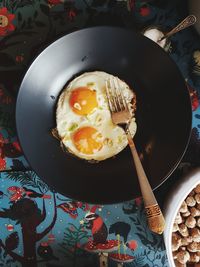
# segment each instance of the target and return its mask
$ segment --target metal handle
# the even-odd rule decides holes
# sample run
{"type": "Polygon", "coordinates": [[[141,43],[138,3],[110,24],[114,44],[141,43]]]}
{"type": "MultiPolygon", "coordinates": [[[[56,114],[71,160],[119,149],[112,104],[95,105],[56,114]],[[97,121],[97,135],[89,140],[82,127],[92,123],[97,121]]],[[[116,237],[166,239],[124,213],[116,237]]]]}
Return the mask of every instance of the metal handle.
{"type": "Polygon", "coordinates": [[[165,225],[165,221],[163,215],[155,197],[144,170],[140,160],[134,143],[130,133],[128,130],[127,135],[128,141],[133,157],[139,182],[142,195],[144,201],[145,209],[147,217],[148,225],[151,231],[156,232],[154,233],[162,234],[164,230],[165,225]]]}
{"type": "Polygon", "coordinates": [[[190,15],[188,16],[174,28],[169,32],[164,35],[159,41],[163,40],[163,39],[167,38],[176,33],[192,25],[196,22],[197,18],[196,20],[196,16],[192,15],[190,15]]]}

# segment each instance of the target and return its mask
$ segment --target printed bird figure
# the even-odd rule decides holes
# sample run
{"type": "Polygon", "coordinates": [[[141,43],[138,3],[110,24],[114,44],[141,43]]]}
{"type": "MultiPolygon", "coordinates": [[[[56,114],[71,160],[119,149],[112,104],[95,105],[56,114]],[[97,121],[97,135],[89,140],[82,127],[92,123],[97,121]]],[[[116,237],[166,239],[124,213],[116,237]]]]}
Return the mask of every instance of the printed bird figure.
{"type": "Polygon", "coordinates": [[[90,210],[85,216],[86,226],[86,228],[91,230],[94,244],[98,244],[100,243],[104,244],[107,243],[108,232],[107,227],[104,222],[102,218],[96,213],[96,209],[100,206],[93,206],[90,210]]]}
{"type": "Polygon", "coordinates": [[[7,191],[10,195],[10,201],[12,202],[16,202],[23,198],[25,196],[25,192],[23,188],[16,186],[12,186],[8,188],[7,191]]]}
{"type": "Polygon", "coordinates": [[[40,198],[47,199],[51,199],[51,195],[47,195],[45,194],[39,193],[31,189],[29,189],[25,187],[22,188],[24,189],[27,196],[31,198],[40,198]]]}
{"type": "Polygon", "coordinates": [[[13,202],[19,201],[21,199],[25,197],[33,198],[37,198],[50,199],[51,197],[51,195],[47,195],[39,193],[31,189],[24,187],[10,186],[7,190],[10,195],[10,201],[13,202]]]}

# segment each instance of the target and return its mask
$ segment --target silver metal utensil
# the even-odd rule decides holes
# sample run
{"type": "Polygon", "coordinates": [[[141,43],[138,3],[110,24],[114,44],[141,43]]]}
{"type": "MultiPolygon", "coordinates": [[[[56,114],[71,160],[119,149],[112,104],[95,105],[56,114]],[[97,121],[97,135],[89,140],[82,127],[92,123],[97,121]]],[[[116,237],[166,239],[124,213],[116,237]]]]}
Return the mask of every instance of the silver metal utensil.
{"type": "Polygon", "coordinates": [[[195,24],[195,23],[197,19],[196,20],[196,16],[193,15],[189,15],[174,28],[163,36],[159,41],[159,42],[163,40],[168,38],[174,34],[194,24],[195,24]]]}
{"type": "Polygon", "coordinates": [[[123,94],[123,91],[119,83],[117,78],[111,76],[111,77],[106,83],[106,93],[109,105],[109,108],[111,112],[111,117],[114,124],[121,126],[125,126],[129,146],[131,150],[138,177],[139,182],[145,207],[149,227],[154,233],[162,234],[164,230],[165,222],[163,215],[155,197],[146,175],[139,157],[133,140],[129,130],[129,124],[132,118],[132,113],[129,109],[128,104],[123,94]]]}

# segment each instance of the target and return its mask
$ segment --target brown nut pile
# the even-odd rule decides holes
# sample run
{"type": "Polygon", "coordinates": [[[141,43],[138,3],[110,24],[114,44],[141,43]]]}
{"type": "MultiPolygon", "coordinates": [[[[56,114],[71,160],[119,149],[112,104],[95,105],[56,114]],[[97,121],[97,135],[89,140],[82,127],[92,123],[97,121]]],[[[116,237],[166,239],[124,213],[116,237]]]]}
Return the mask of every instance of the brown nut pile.
{"type": "Polygon", "coordinates": [[[176,266],[179,267],[193,266],[197,266],[197,263],[200,263],[200,184],[198,184],[190,193],[187,197],[183,202],[176,216],[173,228],[172,239],[172,249],[174,261],[176,266]]]}

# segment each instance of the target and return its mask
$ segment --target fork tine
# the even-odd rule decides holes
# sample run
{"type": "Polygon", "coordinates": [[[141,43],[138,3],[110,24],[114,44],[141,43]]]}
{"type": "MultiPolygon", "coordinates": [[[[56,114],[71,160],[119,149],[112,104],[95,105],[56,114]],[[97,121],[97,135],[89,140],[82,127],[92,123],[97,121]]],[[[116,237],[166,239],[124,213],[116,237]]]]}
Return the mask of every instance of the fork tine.
{"type": "Polygon", "coordinates": [[[114,77],[113,80],[114,85],[116,93],[116,98],[117,96],[118,101],[121,111],[126,110],[126,107],[122,97],[122,94],[118,80],[118,78],[114,77]]]}
{"type": "Polygon", "coordinates": [[[115,113],[116,112],[120,111],[119,104],[118,106],[117,98],[115,92],[114,83],[113,85],[113,80],[110,76],[109,81],[109,88],[112,102],[115,109],[115,113]]]}
{"type": "Polygon", "coordinates": [[[110,81],[112,93],[115,104],[116,108],[117,106],[117,111],[122,111],[123,109],[123,108],[120,102],[119,97],[117,93],[118,92],[119,92],[115,82],[115,78],[111,77],[113,78],[110,78],[110,81]]]}
{"type": "Polygon", "coordinates": [[[120,97],[120,99],[123,104],[124,109],[129,111],[129,108],[126,100],[123,93],[120,84],[119,86],[119,81],[117,77],[116,80],[117,86],[116,86],[118,89],[120,97]]]}
{"type": "Polygon", "coordinates": [[[113,99],[109,88],[110,88],[110,85],[108,85],[108,80],[106,80],[106,94],[108,102],[109,108],[111,112],[115,112],[116,111],[115,107],[113,103],[113,99]]]}
{"type": "Polygon", "coordinates": [[[120,86],[118,78],[112,76],[107,80],[106,81],[106,93],[108,101],[109,107],[109,108],[111,111],[112,112],[129,111],[129,108],[126,100],[122,91],[121,84],[120,86]]]}

